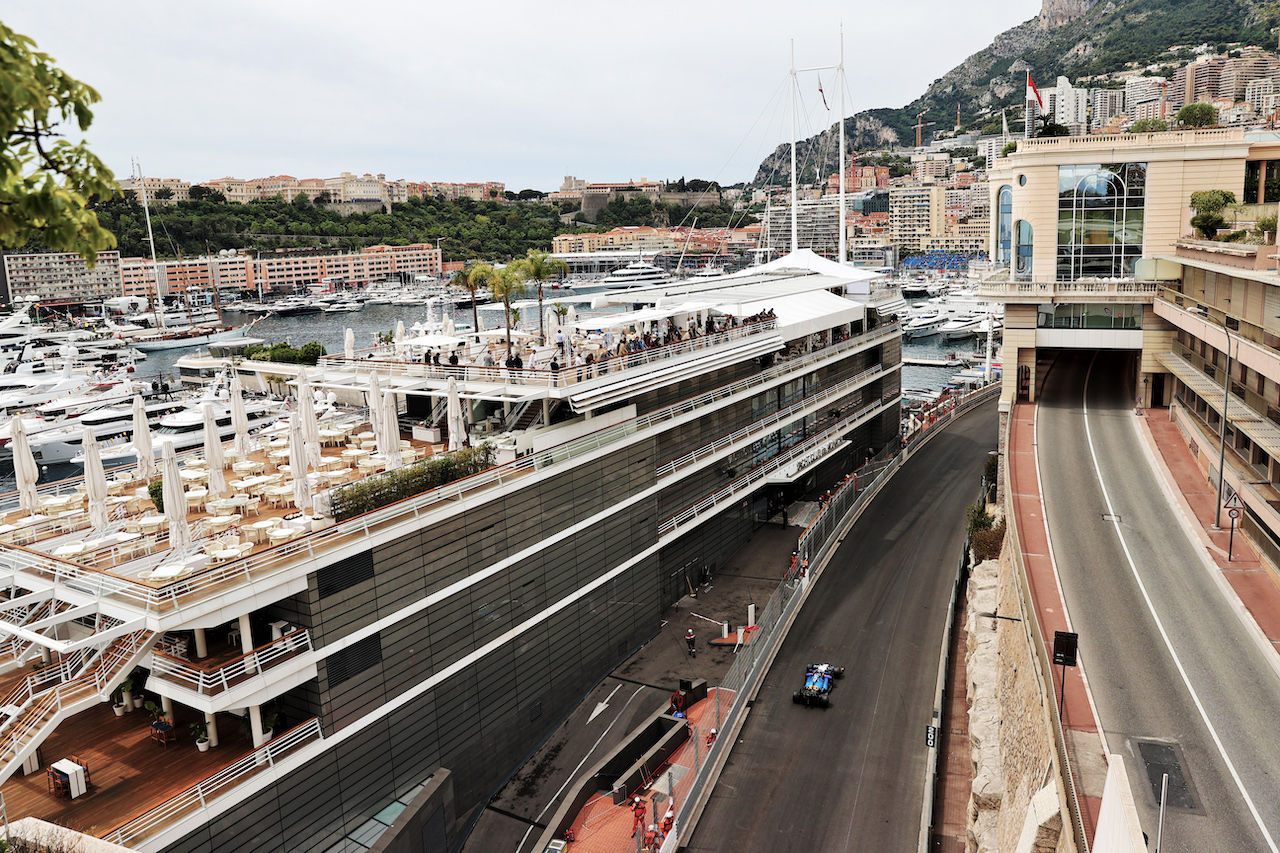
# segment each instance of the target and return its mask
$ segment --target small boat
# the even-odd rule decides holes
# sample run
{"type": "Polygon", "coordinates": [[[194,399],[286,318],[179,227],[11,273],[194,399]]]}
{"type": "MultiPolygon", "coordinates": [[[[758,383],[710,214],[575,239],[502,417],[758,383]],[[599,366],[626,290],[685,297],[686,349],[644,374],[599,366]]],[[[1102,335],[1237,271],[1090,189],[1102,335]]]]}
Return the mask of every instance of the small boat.
{"type": "Polygon", "coordinates": [[[246,336],[253,323],[244,326],[228,329],[215,329],[204,327],[189,327],[137,338],[132,342],[134,347],[143,352],[147,352],[196,346],[246,336]]]}
{"type": "Polygon", "coordinates": [[[349,313],[361,311],[364,305],[354,300],[341,300],[333,303],[323,310],[327,314],[342,313],[349,313]]]}

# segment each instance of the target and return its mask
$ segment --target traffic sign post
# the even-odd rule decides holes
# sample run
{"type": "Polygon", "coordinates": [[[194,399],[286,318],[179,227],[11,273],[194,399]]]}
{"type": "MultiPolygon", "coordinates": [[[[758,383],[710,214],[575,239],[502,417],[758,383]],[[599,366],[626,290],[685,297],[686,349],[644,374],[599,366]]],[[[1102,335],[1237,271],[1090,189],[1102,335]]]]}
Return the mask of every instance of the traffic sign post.
{"type": "Polygon", "coordinates": [[[1053,651],[1053,665],[1061,665],[1061,674],[1059,708],[1059,719],[1062,719],[1065,690],[1065,669],[1068,665],[1074,668],[1077,664],[1078,634],[1073,632],[1055,631],[1053,651]]]}
{"type": "Polygon", "coordinates": [[[1234,536],[1234,532],[1236,528],[1237,521],[1240,516],[1241,510],[1235,507],[1228,508],[1228,514],[1231,520],[1231,524],[1229,536],[1228,561],[1232,562],[1234,536]]]}

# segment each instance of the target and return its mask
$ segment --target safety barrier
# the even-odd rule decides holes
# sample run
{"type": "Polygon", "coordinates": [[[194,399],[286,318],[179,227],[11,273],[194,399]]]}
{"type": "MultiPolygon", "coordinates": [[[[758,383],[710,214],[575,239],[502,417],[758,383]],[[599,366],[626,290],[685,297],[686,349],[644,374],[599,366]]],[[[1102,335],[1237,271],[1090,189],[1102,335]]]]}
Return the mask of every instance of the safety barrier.
{"type": "Polygon", "coordinates": [[[865,506],[911,454],[958,416],[997,395],[1001,384],[997,382],[955,399],[955,405],[933,424],[909,436],[897,452],[872,459],[860,469],[858,478],[850,477],[832,497],[800,537],[799,553],[810,565],[809,572],[789,574],[774,592],[758,616],[759,627],[750,643],[740,648],[733,664],[720,683],[721,688],[734,691],[734,699],[723,719],[720,736],[709,748],[677,813],[674,831],[668,835],[662,847],[663,853],[672,853],[679,844],[682,833],[700,815],[711,787],[717,779],[728,749],[735,739],[733,735],[743,724],[748,703],[752,700],[795,615],[803,604],[807,591],[820,574],[830,554],[865,506]]]}

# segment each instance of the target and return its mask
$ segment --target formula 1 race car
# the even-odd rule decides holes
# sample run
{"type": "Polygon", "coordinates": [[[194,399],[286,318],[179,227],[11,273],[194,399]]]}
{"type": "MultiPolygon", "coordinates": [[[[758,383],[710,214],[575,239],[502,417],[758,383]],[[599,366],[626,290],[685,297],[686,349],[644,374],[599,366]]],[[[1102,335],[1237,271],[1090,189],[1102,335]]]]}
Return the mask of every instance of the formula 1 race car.
{"type": "Polygon", "coordinates": [[[793,694],[793,701],[798,704],[802,703],[808,706],[817,706],[825,708],[830,706],[830,692],[832,688],[834,679],[842,678],[844,674],[844,668],[827,663],[809,664],[806,668],[803,688],[793,694]]]}

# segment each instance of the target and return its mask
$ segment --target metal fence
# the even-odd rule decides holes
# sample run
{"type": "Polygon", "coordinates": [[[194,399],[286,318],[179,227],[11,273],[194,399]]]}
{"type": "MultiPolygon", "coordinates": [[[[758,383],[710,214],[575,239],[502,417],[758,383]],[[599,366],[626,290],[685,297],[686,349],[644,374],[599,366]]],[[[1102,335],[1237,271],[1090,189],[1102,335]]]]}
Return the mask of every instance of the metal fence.
{"type": "Polygon", "coordinates": [[[701,813],[710,787],[714,785],[734,734],[744,721],[745,712],[793,618],[803,604],[811,584],[818,577],[844,531],[852,524],[863,508],[912,453],[954,419],[997,394],[1001,385],[997,382],[957,398],[933,421],[867,462],[834,491],[812,523],[802,533],[798,548],[800,559],[772,595],[758,617],[759,628],[751,642],[738,650],[735,661],[718,686],[734,693],[732,704],[723,712],[717,707],[720,735],[709,748],[676,815],[675,827],[663,843],[663,853],[670,853],[678,847],[682,830],[701,813]],[[809,571],[801,569],[807,559],[809,571]]]}

